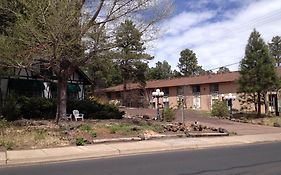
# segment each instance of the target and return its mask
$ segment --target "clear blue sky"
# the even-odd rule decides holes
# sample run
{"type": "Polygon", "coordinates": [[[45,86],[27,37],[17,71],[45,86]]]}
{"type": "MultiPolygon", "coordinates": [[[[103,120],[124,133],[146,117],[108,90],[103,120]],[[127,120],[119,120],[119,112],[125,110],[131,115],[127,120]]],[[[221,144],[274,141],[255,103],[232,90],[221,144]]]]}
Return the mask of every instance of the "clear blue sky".
{"type": "MultiPolygon", "coordinates": [[[[161,29],[159,38],[151,43],[154,47],[147,49],[148,53],[155,56],[154,60],[150,62],[150,66],[155,66],[155,62],[167,60],[175,69],[178,61],[180,51],[186,48],[192,49],[196,53],[199,63],[205,69],[210,69],[224,65],[239,62],[244,55],[244,51],[249,35],[255,27],[259,31],[266,42],[269,42],[273,36],[281,35],[281,0],[174,0],[175,4],[175,10],[173,15],[161,23],[161,29]]],[[[239,66],[235,65],[229,68],[235,71],[239,66]]]]}

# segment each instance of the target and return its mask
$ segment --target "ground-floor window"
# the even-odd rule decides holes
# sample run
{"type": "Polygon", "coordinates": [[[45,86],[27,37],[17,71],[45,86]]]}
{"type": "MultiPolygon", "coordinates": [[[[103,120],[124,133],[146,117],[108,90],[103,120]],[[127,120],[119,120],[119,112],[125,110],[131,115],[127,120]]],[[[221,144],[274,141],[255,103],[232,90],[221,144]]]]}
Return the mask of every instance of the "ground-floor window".
{"type": "MultiPolygon", "coordinates": [[[[79,93],[81,90],[80,86],[78,85],[80,84],[76,84],[68,83],[67,86],[67,98],[70,99],[79,99],[79,93]]],[[[57,96],[57,83],[51,83],[50,87],[52,96],[52,98],[56,98],[57,96]]]]}
{"type": "Polygon", "coordinates": [[[43,96],[43,92],[45,88],[45,87],[42,81],[36,80],[15,79],[14,79],[9,79],[8,84],[8,90],[10,94],[12,93],[23,96],[30,97],[41,97],[43,96]]]}

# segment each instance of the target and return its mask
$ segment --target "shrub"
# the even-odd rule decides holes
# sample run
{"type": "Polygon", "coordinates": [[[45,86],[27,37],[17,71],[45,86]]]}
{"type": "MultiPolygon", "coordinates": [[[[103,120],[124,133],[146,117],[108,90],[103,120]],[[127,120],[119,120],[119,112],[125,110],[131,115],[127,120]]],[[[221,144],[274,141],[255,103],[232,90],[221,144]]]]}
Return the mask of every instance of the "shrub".
{"type": "Polygon", "coordinates": [[[18,102],[20,106],[20,115],[25,118],[30,119],[53,119],[55,115],[56,111],[56,103],[55,99],[50,99],[38,97],[30,97],[32,98],[24,97],[20,97],[18,100],[18,102]]]}
{"type": "Polygon", "coordinates": [[[79,129],[83,131],[90,132],[92,130],[91,126],[87,124],[84,124],[80,126],[79,129]]]}
{"type": "Polygon", "coordinates": [[[76,109],[80,111],[80,112],[84,114],[84,118],[97,119],[120,119],[123,117],[124,113],[123,111],[121,112],[116,106],[108,104],[102,104],[92,100],[79,100],[81,101],[73,100],[69,100],[67,104],[67,111],[68,113],[72,113],[72,110],[76,109]]]}
{"type": "Polygon", "coordinates": [[[14,145],[14,142],[13,141],[5,140],[0,140],[0,146],[2,146],[7,150],[12,150],[14,145]]]}
{"type": "Polygon", "coordinates": [[[170,108],[165,108],[162,113],[163,120],[169,122],[173,121],[174,119],[175,121],[175,113],[176,113],[174,109],[170,108]]]}
{"type": "Polygon", "coordinates": [[[76,137],[76,142],[75,142],[77,146],[81,146],[85,145],[86,141],[83,137],[78,137],[77,139],[76,137]]]}
{"type": "Polygon", "coordinates": [[[44,140],[46,137],[46,131],[41,129],[37,130],[36,129],[34,136],[34,140],[37,141],[44,140]]]}
{"type": "Polygon", "coordinates": [[[16,96],[13,94],[12,94],[8,96],[4,105],[2,109],[3,116],[9,121],[13,121],[19,119],[20,117],[20,111],[19,104],[18,104],[16,96]]]}
{"type": "Polygon", "coordinates": [[[109,129],[110,133],[110,134],[114,134],[118,132],[120,132],[124,134],[127,134],[133,131],[133,126],[126,124],[114,124],[106,127],[109,129]]]}
{"type": "Polygon", "coordinates": [[[7,120],[1,116],[0,117],[0,129],[9,127],[9,124],[7,120]]]}
{"type": "Polygon", "coordinates": [[[90,134],[92,137],[93,138],[97,137],[97,133],[93,131],[91,131],[90,134]]]}
{"type": "MultiPolygon", "coordinates": [[[[56,112],[56,99],[50,99],[38,97],[18,97],[11,95],[7,100],[2,110],[4,118],[9,121],[13,121],[21,118],[32,119],[54,119],[56,112]]],[[[116,106],[109,104],[102,104],[95,100],[68,100],[67,105],[67,113],[71,113],[75,109],[79,110],[80,112],[84,114],[84,118],[97,119],[121,119],[125,112],[120,112],[116,106]]]]}
{"type": "Polygon", "coordinates": [[[212,105],[212,109],[211,114],[212,116],[223,117],[229,116],[229,113],[228,108],[226,103],[222,101],[217,101],[212,105]]]}
{"type": "Polygon", "coordinates": [[[110,133],[111,134],[115,134],[117,132],[118,128],[118,127],[114,125],[109,127],[110,133]]]}

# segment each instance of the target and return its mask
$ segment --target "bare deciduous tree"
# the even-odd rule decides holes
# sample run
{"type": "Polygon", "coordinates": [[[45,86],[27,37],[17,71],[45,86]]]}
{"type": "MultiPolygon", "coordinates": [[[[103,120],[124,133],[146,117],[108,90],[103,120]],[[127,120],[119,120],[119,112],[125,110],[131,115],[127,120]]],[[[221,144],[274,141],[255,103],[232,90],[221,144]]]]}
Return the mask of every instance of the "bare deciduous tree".
{"type": "MultiPolygon", "coordinates": [[[[9,0],[4,0],[0,5],[0,9],[4,9],[10,13],[15,15],[16,19],[6,35],[0,35],[0,41],[1,63],[5,66],[31,68],[35,64],[43,60],[46,67],[54,72],[57,77],[58,85],[58,97],[56,123],[58,123],[61,116],[66,113],[66,104],[67,96],[66,91],[68,78],[75,70],[79,66],[94,62],[100,52],[114,48],[115,46],[111,44],[101,47],[100,42],[103,36],[104,31],[108,36],[115,31],[115,26],[124,20],[133,18],[137,21],[142,32],[146,32],[156,23],[165,18],[170,12],[170,5],[169,1],[151,0],[55,0],[12,0],[21,4],[24,8],[19,12],[9,7],[9,0]]],[[[106,39],[110,40],[110,37],[106,39]]]]}

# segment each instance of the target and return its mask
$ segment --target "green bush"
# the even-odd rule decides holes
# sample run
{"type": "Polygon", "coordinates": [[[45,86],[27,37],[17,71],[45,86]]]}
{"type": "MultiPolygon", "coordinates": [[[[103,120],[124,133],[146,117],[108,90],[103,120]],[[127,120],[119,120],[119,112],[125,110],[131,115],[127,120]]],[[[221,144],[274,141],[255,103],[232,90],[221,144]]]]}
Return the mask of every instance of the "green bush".
{"type": "Polygon", "coordinates": [[[175,116],[176,112],[174,109],[170,108],[165,108],[162,113],[163,120],[169,122],[170,122],[174,120],[175,120],[175,116]]]}
{"type": "Polygon", "coordinates": [[[90,132],[90,133],[92,137],[92,138],[96,138],[97,137],[97,133],[93,131],[90,132]]]}
{"type": "Polygon", "coordinates": [[[7,150],[12,150],[14,146],[15,145],[13,141],[7,140],[0,140],[0,146],[2,146],[7,150]]]}
{"type": "Polygon", "coordinates": [[[86,141],[83,137],[78,137],[77,139],[76,137],[76,142],[75,142],[77,146],[81,146],[85,145],[86,141]]]}
{"type": "Polygon", "coordinates": [[[70,113],[75,109],[79,110],[79,112],[84,114],[84,118],[95,119],[120,119],[123,117],[124,113],[123,111],[121,112],[116,106],[109,104],[103,104],[96,102],[98,101],[84,100],[79,100],[81,101],[73,100],[69,100],[67,104],[67,112],[70,113]]]}
{"type": "Polygon", "coordinates": [[[32,98],[24,97],[20,97],[18,100],[19,106],[20,104],[20,109],[21,117],[28,119],[53,119],[55,115],[56,111],[56,103],[55,99],[50,99],[38,97],[30,97],[32,98]]]}
{"type": "Polygon", "coordinates": [[[20,117],[20,107],[17,100],[16,96],[13,94],[12,94],[8,96],[4,105],[2,109],[2,113],[5,119],[9,121],[13,121],[19,119],[20,117]]]}
{"type": "Polygon", "coordinates": [[[224,101],[217,101],[212,105],[212,109],[211,114],[213,116],[221,117],[225,117],[229,116],[229,113],[227,105],[224,101]]]}
{"type": "Polygon", "coordinates": [[[0,131],[2,128],[6,128],[9,127],[9,124],[7,120],[1,116],[0,117],[0,131]]]}
{"type": "Polygon", "coordinates": [[[125,134],[127,134],[133,131],[133,126],[128,124],[114,124],[112,125],[107,126],[108,130],[109,129],[110,134],[114,134],[118,132],[125,134]]]}
{"type": "Polygon", "coordinates": [[[78,128],[82,131],[90,132],[92,130],[91,126],[87,124],[84,124],[82,125],[78,128]]]}
{"type": "MultiPolygon", "coordinates": [[[[56,106],[57,104],[56,99],[50,99],[38,97],[20,97],[10,96],[7,100],[2,110],[4,118],[9,121],[13,121],[21,118],[30,119],[54,119],[56,112],[56,106]]],[[[78,110],[84,114],[84,118],[95,119],[121,119],[125,112],[120,112],[116,106],[109,104],[102,104],[96,101],[86,100],[67,100],[67,113],[71,114],[74,109],[78,110]]]]}

